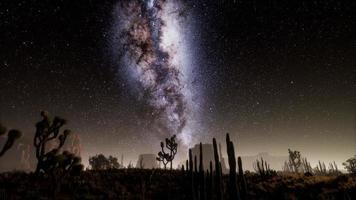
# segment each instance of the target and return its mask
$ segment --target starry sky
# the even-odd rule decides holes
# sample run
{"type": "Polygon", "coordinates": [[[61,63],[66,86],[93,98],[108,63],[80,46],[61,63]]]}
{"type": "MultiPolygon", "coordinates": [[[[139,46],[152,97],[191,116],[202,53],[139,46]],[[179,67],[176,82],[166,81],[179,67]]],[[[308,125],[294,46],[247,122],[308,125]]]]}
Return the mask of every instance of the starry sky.
{"type": "MultiPolygon", "coordinates": [[[[181,49],[189,62],[186,68],[190,75],[188,80],[193,101],[187,100],[187,104],[195,108],[188,112],[189,141],[182,143],[180,158],[184,158],[186,148],[199,141],[208,142],[214,137],[223,142],[225,133],[229,132],[236,144],[238,154],[250,156],[264,151],[274,155],[286,155],[288,148],[297,149],[313,163],[319,160],[341,162],[352,156],[356,151],[356,15],[351,1],[322,0],[312,1],[284,1],[272,0],[261,3],[250,1],[200,1],[183,1],[181,10],[184,14],[183,33],[187,46],[181,49]]],[[[85,163],[89,155],[100,153],[125,156],[125,162],[135,161],[140,153],[156,153],[159,149],[159,141],[172,134],[157,130],[155,112],[158,108],[140,88],[132,85],[132,80],[125,71],[128,62],[122,62],[117,49],[126,49],[116,40],[118,17],[118,1],[111,0],[105,1],[94,0],[16,1],[6,0],[0,3],[0,120],[6,127],[21,129],[25,133],[21,142],[31,143],[35,129],[33,124],[40,119],[39,113],[42,109],[69,120],[67,127],[80,135],[83,148],[82,156],[85,163]]]]}

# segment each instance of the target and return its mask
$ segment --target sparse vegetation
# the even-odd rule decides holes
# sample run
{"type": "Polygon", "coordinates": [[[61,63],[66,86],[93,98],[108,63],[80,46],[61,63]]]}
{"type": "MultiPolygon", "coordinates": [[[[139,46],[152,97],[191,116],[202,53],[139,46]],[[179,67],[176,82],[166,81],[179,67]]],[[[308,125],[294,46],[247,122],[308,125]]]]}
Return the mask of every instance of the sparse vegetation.
{"type": "MultiPolygon", "coordinates": [[[[134,169],[102,170],[90,170],[82,172],[78,177],[68,176],[63,179],[56,194],[57,199],[128,199],[167,200],[193,199],[200,200],[199,196],[198,177],[195,178],[195,185],[196,199],[191,197],[191,178],[186,171],[182,172],[181,170],[141,169],[132,168],[134,169]]],[[[251,200],[300,199],[355,199],[356,195],[356,177],[351,175],[333,176],[321,176],[317,175],[308,177],[294,174],[282,174],[261,180],[258,174],[252,173],[245,173],[245,178],[248,185],[246,199],[251,200]]],[[[34,179],[31,174],[18,172],[14,173],[6,173],[0,174],[0,191],[9,199],[52,199],[51,187],[46,179],[34,179]]],[[[205,177],[207,200],[216,200],[214,176],[209,169],[205,177]]],[[[229,199],[227,187],[229,179],[229,175],[222,175],[221,179],[222,183],[222,195],[223,199],[229,199]]]]}
{"type": "Polygon", "coordinates": [[[270,165],[266,162],[268,161],[263,160],[262,156],[260,160],[257,159],[254,164],[253,166],[256,173],[260,175],[261,179],[262,178],[270,177],[276,175],[276,171],[270,168],[270,165]]]}
{"type": "MultiPolygon", "coordinates": [[[[38,163],[35,174],[44,174],[33,179],[32,174],[20,173],[9,173],[0,175],[0,191],[6,191],[6,195],[16,199],[154,199],[178,199],[211,200],[284,199],[353,199],[356,195],[356,177],[349,175],[342,175],[335,162],[329,164],[328,171],[324,162],[320,161],[314,170],[306,158],[302,158],[300,152],[289,150],[289,161],[284,164],[289,173],[283,173],[272,170],[267,162],[262,158],[254,163],[255,173],[243,171],[243,163],[241,157],[236,157],[234,144],[227,133],[226,138],[226,151],[228,156],[229,174],[222,174],[222,153],[218,151],[217,140],[213,138],[214,161],[210,161],[209,169],[204,172],[202,143],[199,147],[199,156],[194,156],[189,148],[189,160],[178,170],[172,170],[172,163],[177,151],[177,144],[174,136],[161,143],[161,150],[158,154],[157,160],[163,162],[165,167],[170,162],[172,171],[157,169],[148,170],[143,168],[143,161],[139,162],[138,168],[134,168],[131,162],[126,168],[119,164],[116,157],[99,154],[89,158],[91,170],[83,171],[80,157],[69,151],[59,152],[71,131],[66,130],[60,135],[60,131],[66,120],[56,117],[51,122],[47,112],[41,112],[42,120],[36,124],[36,133],[34,141],[38,163]],[[57,140],[53,148],[46,151],[46,144],[52,140],[57,140]],[[38,185],[34,190],[28,190],[33,184],[38,185]],[[16,183],[17,187],[13,187],[16,183]]],[[[348,171],[354,173],[356,156],[347,160],[344,164],[348,171]]],[[[5,132],[3,127],[0,131],[5,132]]]]}
{"type": "Polygon", "coordinates": [[[110,155],[109,157],[105,157],[103,154],[99,154],[92,157],[89,157],[89,165],[90,165],[92,170],[101,170],[114,169],[118,169],[122,168],[121,164],[118,163],[118,159],[115,157],[110,155]]]}
{"type": "Polygon", "coordinates": [[[313,170],[310,164],[310,162],[308,162],[307,158],[302,158],[302,168],[305,175],[309,175],[309,176],[313,174],[313,170]]]}
{"type": "Polygon", "coordinates": [[[322,175],[327,175],[327,171],[326,166],[324,162],[318,161],[318,165],[315,167],[314,172],[315,174],[322,175]]]}
{"type": "Polygon", "coordinates": [[[350,173],[356,174],[356,155],[353,156],[353,157],[346,160],[343,164],[346,170],[350,173]]]}

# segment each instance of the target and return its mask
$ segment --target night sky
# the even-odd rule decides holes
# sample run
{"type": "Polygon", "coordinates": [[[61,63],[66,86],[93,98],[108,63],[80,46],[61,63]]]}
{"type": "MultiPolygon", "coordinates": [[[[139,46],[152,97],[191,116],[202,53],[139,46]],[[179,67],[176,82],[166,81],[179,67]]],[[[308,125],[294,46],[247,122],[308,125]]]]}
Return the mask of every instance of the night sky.
{"type": "Polygon", "coordinates": [[[237,153],[241,155],[253,155],[259,152],[268,152],[274,155],[287,155],[287,148],[297,149],[313,163],[319,160],[342,162],[356,153],[356,15],[352,1],[323,0],[317,1],[302,0],[297,2],[271,0],[261,4],[245,0],[240,0],[236,3],[224,1],[169,1],[178,12],[167,12],[168,17],[154,14],[166,11],[158,9],[157,3],[137,1],[51,0],[38,1],[34,0],[19,1],[6,0],[0,2],[0,121],[9,128],[16,128],[25,132],[21,142],[31,143],[35,129],[34,124],[40,119],[39,112],[44,109],[69,121],[67,128],[80,135],[83,148],[82,156],[85,164],[89,155],[100,153],[125,156],[125,162],[136,161],[139,153],[156,153],[159,149],[159,141],[172,134],[180,135],[180,158],[184,158],[187,148],[200,141],[209,143],[214,136],[223,143],[225,133],[229,132],[237,145],[237,153]],[[140,40],[132,40],[134,35],[122,35],[124,24],[135,14],[145,31],[149,30],[150,41],[143,40],[146,33],[139,32],[140,40]],[[143,14],[132,13],[124,15],[128,5],[147,9],[143,14]],[[175,26],[183,27],[177,36],[174,31],[166,41],[161,38],[175,26]],[[158,45],[166,42],[172,42],[172,49],[166,50],[158,45]],[[158,28],[152,28],[151,23],[163,20],[167,20],[158,28]],[[146,67],[150,74],[136,72],[146,67]],[[180,22],[171,26],[171,17],[180,22]],[[172,99],[166,104],[161,102],[162,98],[172,99]],[[157,79],[151,80],[152,73],[159,75],[157,79]],[[137,48],[148,50],[137,54],[137,48]],[[171,58],[177,59],[177,65],[171,63],[171,58]],[[162,89],[170,92],[157,93],[162,89]],[[152,30],[158,30],[155,37],[152,30]],[[140,66],[133,69],[131,65],[140,66]]]}

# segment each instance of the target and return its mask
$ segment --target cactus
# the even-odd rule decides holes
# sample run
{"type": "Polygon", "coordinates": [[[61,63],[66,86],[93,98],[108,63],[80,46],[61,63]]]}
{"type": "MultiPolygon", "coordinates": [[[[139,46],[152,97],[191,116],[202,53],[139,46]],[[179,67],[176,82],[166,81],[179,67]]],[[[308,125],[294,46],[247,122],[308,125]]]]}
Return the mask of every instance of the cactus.
{"type": "Polygon", "coordinates": [[[189,170],[189,161],[187,159],[186,162],[185,168],[188,173],[189,170]]]}
{"type": "MultiPolygon", "coordinates": [[[[256,160],[253,165],[255,172],[260,175],[261,178],[269,177],[277,174],[276,173],[274,170],[270,169],[270,165],[261,157],[261,160],[256,160]]],[[[306,159],[305,160],[307,163],[306,159]]],[[[307,167],[307,164],[306,165],[307,167]]]]}
{"type": "Polygon", "coordinates": [[[226,141],[228,157],[229,166],[230,170],[229,177],[229,185],[228,189],[229,197],[231,200],[241,199],[239,195],[236,177],[237,177],[236,170],[236,160],[233,142],[231,141],[230,140],[229,134],[227,132],[226,137],[226,141]]]}
{"type": "Polygon", "coordinates": [[[205,184],[205,189],[204,193],[205,195],[205,199],[210,200],[211,198],[211,192],[212,188],[211,190],[212,187],[211,182],[211,178],[209,170],[207,168],[206,173],[205,182],[204,186],[205,184]]]}
{"type": "Polygon", "coordinates": [[[315,171],[315,174],[322,175],[326,175],[327,173],[326,167],[324,161],[323,163],[320,161],[318,161],[318,165],[316,167],[314,171],[315,171]]]}
{"type": "Polygon", "coordinates": [[[196,175],[198,171],[197,162],[197,158],[195,154],[194,159],[194,171],[196,175]]]}
{"type": "Polygon", "coordinates": [[[191,174],[193,170],[193,164],[192,155],[192,151],[193,150],[189,149],[189,170],[191,174]]]}
{"type": "Polygon", "coordinates": [[[222,200],[222,182],[221,169],[220,164],[218,151],[217,146],[216,140],[217,139],[213,138],[214,157],[215,163],[215,183],[216,195],[216,199],[218,200],[222,200]]]}
{"type": "MultiPolygon", "coordinates": [[[[22,133],[18,130],[13,129],[9,131],[7,135],[7,139],[1,151],[0,152],[0,157],[1,157],[12,147],[16,140],[20,138],[22,135],[22,133]]],[[[0,124],[0,136],[1,136],[5,135],[7,131],[6,127],[5,127],[0,124]]]]}
{"type": "Polygon", "coordinates": [[[213,181],[214,183],[213,176],[213,162],[211,161],[210,160],[209,165],[210,171],[209,171],[206,188],[207,188],[207,194],[206,192],[207,199],[213,199],[213,181]]]}
{"type": "Polygon", "coordinates": [[[313,170],[310,164],[310,162],[308,162],[307,158],[302,158],[302,168],[304,173],[307,174],[312,175],[312,172],[313,170]]]}
{"type": "Polygon", "coordinates": [[[246,200],[247,199],[246,195],[247,197],[247,185],[245,177],[243,172],[242,161],[241,157],[239,155],[238,159],[238,163],[239,177],[241,197],[242,200],[246,200]]]}
{"type": "Polygon", "coordinates": [[[203,158],[202,143],[200,143],[200,149],[199,147],[200,152],[199,159],[199,170],[200,184],[199,182],[200,188],[200,198],[201,200],[205,200],[206,198],[205,184],[204,169],[203,162],[203,158]]]}
{"type": "Polygon", "coordinates": [[[338,175],[342,173],[338,170],[338,167],[336,163],[335,162],[334,160],[332,163],[329,163],[329,168],[328,173],[334,175],[338,175]]]}
{"type": "Polygon", "coordinates": [[[192,151],[193,150],[189,149],[189,173],[191,184],[191,198],[194,200],[195,200],[195,189],[194,185],[195,187],[194,180],[193,165],[192,152],[192,151]]]}

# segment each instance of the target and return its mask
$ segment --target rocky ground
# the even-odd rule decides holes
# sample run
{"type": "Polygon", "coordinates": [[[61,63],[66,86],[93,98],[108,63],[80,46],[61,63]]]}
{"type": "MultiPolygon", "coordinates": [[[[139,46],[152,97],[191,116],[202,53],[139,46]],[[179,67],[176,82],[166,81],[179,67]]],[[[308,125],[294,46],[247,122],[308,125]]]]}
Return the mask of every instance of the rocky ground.
{"type": "MultiPolygon", "coordinates": [[[[0,174],[0,199],[89,199],[143,199],[147,200],[168,199],[191,199],[191,180],[188,174],[182,171],[129,169],[123,169],[119,170],[91,171],[84,171],[80,176],[74,177],[57,177],[55,180],[50,177],[38,177],[31,173],[15,172],[0,174]]],[[[280,174],[269,178],[262,178],[254,174],[250,173],[246,174],[248,199],[300,199],[304,200],[309,199],[322,199],[349,200],[356,199],[356,176],[349,175],[331,176],[311,176],[280,174]]],[[[224,196],[226,193],[228,176],[223,177],[224,187],[224,196]]],[[[207,199],[212,199],[209,195],[207,199]]]]}

